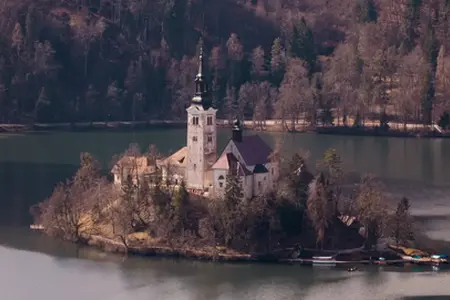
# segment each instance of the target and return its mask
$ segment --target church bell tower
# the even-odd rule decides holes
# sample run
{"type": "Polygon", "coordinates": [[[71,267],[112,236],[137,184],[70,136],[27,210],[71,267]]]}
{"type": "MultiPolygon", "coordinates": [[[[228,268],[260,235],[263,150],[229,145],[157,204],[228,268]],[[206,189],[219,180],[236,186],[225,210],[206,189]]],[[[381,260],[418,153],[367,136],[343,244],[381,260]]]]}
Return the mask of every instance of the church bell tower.
{"type": "Polygon", "coordinates": [[[185,179],[187,187],[191,189],[199,189],[203,190],[212,184],[212,173],[210,170],[217,158],[217,148],[216,141],[217,137],[216,118],[216,114],[217,110],[212,107],[212,102],[209,96],[208,88],[204,72],[203,42],[201,40],[198,61],[198,71],[195,80],[195,94],[191,100],[191,104],[187,110],[187,161],[185,179]]]}

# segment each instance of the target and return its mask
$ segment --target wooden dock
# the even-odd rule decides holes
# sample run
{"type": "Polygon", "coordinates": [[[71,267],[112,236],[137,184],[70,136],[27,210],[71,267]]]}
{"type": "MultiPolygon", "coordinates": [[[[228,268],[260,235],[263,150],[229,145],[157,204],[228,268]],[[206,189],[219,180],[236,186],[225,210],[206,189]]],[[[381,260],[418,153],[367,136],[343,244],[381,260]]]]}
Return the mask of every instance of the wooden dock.
{"type": "MultiPolygon", "coordinates": [[[[326,260],[306,259],[298,258],[296,259],[283,259],[279,261],[281,262],[293,264],[310,265],[318,266],[319,265],[325,265],[323,266],[332,265],[344,265],[367,264],[376,264],[379,262],[375,260],[362,260],[352,261],[330,260],[326,260]]],[[[402,259],[397,259],[399,260],[389,260],[383,261],[383,264],[401,264],[406,262],[406,261],[402,259]]]]}

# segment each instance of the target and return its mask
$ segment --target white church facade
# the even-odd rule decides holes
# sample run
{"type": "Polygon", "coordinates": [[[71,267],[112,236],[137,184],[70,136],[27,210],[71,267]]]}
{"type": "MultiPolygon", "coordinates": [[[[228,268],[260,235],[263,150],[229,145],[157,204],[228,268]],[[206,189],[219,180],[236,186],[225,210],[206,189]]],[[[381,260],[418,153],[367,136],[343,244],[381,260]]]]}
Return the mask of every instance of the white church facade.
{"type": "MultiPolygon", "coordinates": [[[[188,189],[192,192],[210,197],[222,197],[225,192],[227,175],[239,176],[242,186],[244,197],[250,199],[273,189],[275,180],[279,174],[279,166],[268,159],[272,150],[259,135],[244,136],[242,126],[238,120],[233,123],[232,136],[219,156],[217,158],[217,135],[216,116],[217,110],[213,108],[208,96],[208,89],[203,70],[203,57],[202,48],[200,50],[198,73],[195,78],[196,91],[190,105],[187,109],[187,137],[186,146],[180,149],[168,157],[157,161],[157,167],[162,173],[163,180],[168,180],[172,184],[178,184],[183,181],[188,189]]],[[[112,170],[115,184],[120,185],[124,177],[123,174],[130,174],[116,165],[112,170]]],[[[137,176],[145,176],[147,172],[155,172],[155,168],[140,167],[140,171],[133,175],[137,176]]]]}

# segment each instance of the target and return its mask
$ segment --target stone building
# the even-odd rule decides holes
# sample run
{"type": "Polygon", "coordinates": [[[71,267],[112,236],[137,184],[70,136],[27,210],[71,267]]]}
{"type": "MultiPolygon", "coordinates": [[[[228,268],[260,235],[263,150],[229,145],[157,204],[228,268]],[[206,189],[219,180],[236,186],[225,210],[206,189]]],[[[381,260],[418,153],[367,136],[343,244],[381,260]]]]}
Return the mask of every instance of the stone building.
{"type": "MultiPolygon", "coordinates": [[[[259,135],[244,136],[241,124],[238,120],[233,123],[232,136],[217,160],[217,135],[216,116],[217,110],[213,107],[208,94],[208,88],[203,69],[203,52],[201,47],[200,51],[198,71],[195,80],[196,89],[190,105],[187,109],[187,137],[186,146],[180,149],[168,157],[157,161],[158,171],[162,171],[162,178],[172,184],[178,184],[184,181],[188,189],[192,192],[211,197],[220,197],[224,195],[226,187],[226,177],[232,175],[240,177],[245,198],[250,199],[273,188],[274,182],[279,173],[279,166],[268,160],[272,150],[259,135]]],[[[121,184],[122,178],[115,175],[115,184],[121,184]]],[[[148,168],[139,168],[145,172],[148,168]]],[[[153,168],[152,172],[157,172],[153,168]]]]}

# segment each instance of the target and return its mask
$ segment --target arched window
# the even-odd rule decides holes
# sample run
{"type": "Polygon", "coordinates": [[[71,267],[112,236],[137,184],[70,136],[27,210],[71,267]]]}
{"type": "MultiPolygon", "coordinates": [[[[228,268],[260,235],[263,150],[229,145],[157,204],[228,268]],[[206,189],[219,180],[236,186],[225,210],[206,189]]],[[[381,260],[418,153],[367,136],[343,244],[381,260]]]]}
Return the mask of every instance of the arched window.
{"type": "Polygon", "coordinates": [[[223,175],[221,175],[218,177],[219,187],[222,188],[224,183],[224,179],[225,179],[223,175]]]}

